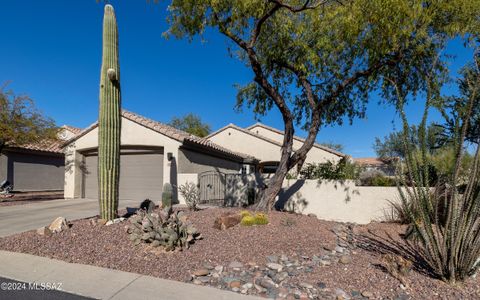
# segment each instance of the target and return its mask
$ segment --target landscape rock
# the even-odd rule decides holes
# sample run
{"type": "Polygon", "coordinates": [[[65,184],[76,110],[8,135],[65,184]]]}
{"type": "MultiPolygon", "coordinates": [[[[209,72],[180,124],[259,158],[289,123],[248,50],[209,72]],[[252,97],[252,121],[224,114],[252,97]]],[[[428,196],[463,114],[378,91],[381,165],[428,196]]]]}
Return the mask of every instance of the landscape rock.
{"type": "Polygon", "coordinates": [[[45,227],[38,228],[36,232],[38,232],[36,233],[42,236],[51,236],[52,234],[52,232],[48,227],[44,226],[45,227]]]}
{"type": "Polygon", "coordinates": [[[361,295],[366,298],[371,298],[375,297],[372,295],[374,294],[368,291],[363,291],[361,295]]]}
{"type": "Polygon", "coordinates": [[[107,220],[105,219],[98,219],[97,222],[98,225],[105,225],[107,222],[107,220]]]}
{"type": "Polygon", "coordinates": [[[234,269],[238,269],[243,268],[243,264],[237,261],[232,261],[229,265],[228,267],[234,269]]]}
{"type": "Polygon", "coordinates": [[[342,255],[339,260],[339,262],[343,264],[347,264],[351,263],[352,259],[350,256],[346,255],[342,255]]]}
{"type": "Polygon", "coordinates": [[[284,267],[280,264],[276,263],[269,263],[266,265],[269,269],[274,270],[278,272],[282,270],[283,268],[284,267]]]}
{"type": "Polygon", "coordinates": [[[60,232],[68,228],[67,220],[63,217],[58,217],[50,224],[48,228],[49,228],[51,232],[56,233],[60,232]]]}
{"type": "Polygon", "coordinates": [[[228,214],[216,218],[213,227],[220,230],[225,230],[234,226],[240,223],[241,219],[242,218],[240,214],[228,214]]]}
{"type": "Polygon", "coordinates": [[[193,272],[192,271],[192,275],[199,277],[200,276],[205,276],[210,274],[210,271],[208,269],[204,268],[196,270],[193,272]]]}

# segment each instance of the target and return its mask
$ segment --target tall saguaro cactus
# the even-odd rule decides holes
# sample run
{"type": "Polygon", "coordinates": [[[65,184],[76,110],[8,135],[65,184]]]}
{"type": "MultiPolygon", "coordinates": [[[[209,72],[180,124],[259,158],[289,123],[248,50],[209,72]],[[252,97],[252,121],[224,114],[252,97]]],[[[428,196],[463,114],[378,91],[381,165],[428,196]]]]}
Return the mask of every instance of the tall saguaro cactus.
{"type": "Polygon", "coordinates": [[[114,10],[111,5],[106,5],[104,13],[103,30],[103,51],[100,84],[100,94],[99,99],[100,103],[98,129],[99,129],[98,142],[99,146],[98,151],[98,173],[100,214],[102,219],[111,220],[117,216],[119,188],[120,152],[121,118],[121,105],[120,74],[118,52],[118,30],[114,10]]]}

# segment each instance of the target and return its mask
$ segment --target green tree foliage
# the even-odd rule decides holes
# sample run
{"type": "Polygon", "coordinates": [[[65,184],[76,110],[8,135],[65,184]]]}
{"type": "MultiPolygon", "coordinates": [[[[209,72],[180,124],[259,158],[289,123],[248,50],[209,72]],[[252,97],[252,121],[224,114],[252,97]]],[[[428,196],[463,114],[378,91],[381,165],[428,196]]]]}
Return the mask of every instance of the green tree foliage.
{"type": "Polygon", "coordinates": [[[300,172],[301,177],[305,179],[344,180],[353,180],[358,179],[361,171],[360,167],[354,163],[350,162],[349,158],[342,158],[340,161],[336,162],[329,161],[325,163],[315,164],[308,163],[306,166],[304,166],[300,172]]]}
{"type": "Polygon", "coordinates": [[[336,142],[328,141],[330,142],[326,142],[320,143],[321,145],[331,149],[335,150],[339,152],[343,152],[344,148],[344,145],[339,143],[334,143],[336,142]]]}
{"type": "Polygon", "coordinates": [[[53,140],[57,139],[58,128],[53,120],[45,115],[35,107],[34,100],[25,95],[17,95],[5,85],[0,88],[0,153],[5,146],[20,146],[26,144],[43,142],[46,140],[53,140]]]}
{"type": "Polygon", "coordinates": [[[208,135],[211,131],[210,125],[203,123],[200,117],[192,113],[190,113],[180,118],[175,117],[170,121],[169,125],[173,127],[186,132],[200,137],[204,137],[208,135]]]}
{"type": "MultiPolygon", "coordinates": [[[[404,140],[405,134],[404,130],[393,132],[383,138],[383,140],[378,137],[375,138],[375,142],[373,148],[379,158],[390,158],[394,157],[405,158],[406,154],[405,153],[404,140]]],[[[440,148],[442,144],[446,142],[442,136],[443,129],[432,123],[427,129],[426,137],[427,149],[429,153],[433,153],[436,149],[440,148]]],[[[408,130],[409,142],[418,149],[420,147],[419,132],[419,128],[413,124],[408,130]]]]}
{"type": "MultiPolygon", "coordinates": [[[[267,114],[274,107],[281,113],[285,132],[279,166],[258,206],[259,209],[271,209],[286,175],[296,165],[302,165],[321,127],[330,124],[341,124],[345,120],[364,116],[366,104],[372,91],[382,87],[385,95],[392,94],[391,86],[384,83],[385,76],[403,74],[402,87],[410,91],[418,91],[424,84],[422,74],[424,69],[429,69],[448,38],[478,30],[479,1],[463,0],[444,1],[440,0],[425,1],[417,0],[351,0],[339,1],[317,0],[173,0],[170,5],[168,19],[171,25],[166,35],[192,39],[196,35],[201,35],[210,27],[216,29],[231,41],[230,51],[250,68],[254,76],[251,82],[239,87],[237,107],[245,105],[259,115],[267,114]],[[293,139],[295,122],[309,133],[302,147],[293,152],[293,139]]],[[[439,69],[445,65],[438,64],[439,69]]]]}
{"type": "MultiPolygon", "coordinates": [[[[437,106],[442,114],[444,121],[442,124],[438,124],[439,127],[443,129],[442,138],[447,142],[452,140],[460,132],[458,132],[462,126],[462,121],[466,113],[467,105],[474,92],[472,83],[480,76],[479,72],[474,65],[470,64],[463,68],[461,72],[462,77],[458,81],[460,96],[449,96],[444,98],[437,106]]],[[[469,122],[466,136],[466,140],[471,143],[479,144],[480,140],[480,94],[477,93],[474,97],[473,110],[468,121],[469,122]]]]}

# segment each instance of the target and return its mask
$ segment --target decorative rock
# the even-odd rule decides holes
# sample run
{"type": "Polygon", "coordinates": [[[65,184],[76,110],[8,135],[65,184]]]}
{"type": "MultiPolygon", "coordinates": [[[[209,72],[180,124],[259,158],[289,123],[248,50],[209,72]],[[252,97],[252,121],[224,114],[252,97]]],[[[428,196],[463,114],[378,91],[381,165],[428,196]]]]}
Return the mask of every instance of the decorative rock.
{"type": "Polygon", "coordinates": [[[285,280],[288,276],[288,272],[280,272],[282,273],[278,273],[276,277],[275,275],[275,281],[280,282],[285,280]]]}
{"type": "Polygon", "coordinates": [[[276,287],[275,283],[272,280],[268,279],[260,279],[259,281],[258,279],[258,284],[262,287],[268,289],[272,289],[276,287]]]}
{"type": "Polygon", "coordinates": [[[219,265],[214,268],[214,269],[217,273],[221,274],[223,270],[223,266],[219,265]]]}
{"type": "Polygon", "coordinates": [[[235,280],[229,283],[231,284],[229,284],[230,288],[233,288],[231,289],[235,288],[239,289],[241,286],[242,285],[240,281],[236,280],[235,280]]]}
{"type": "Polygon", "coordinates": [[[199,269],[193,272],[192,275],[199,277],[200,276],[206,276],[210,274],[210,271],[209,270],[205,268],[200,268],[202,269],[199,269]]]}
{"type": "Polygon", "coordinates": [[[326,284],[322,282],[318,282],[317,284],[318,288],[323,289],[327,288],[326,287],[326,284]]]}
{"type": "Polygon", "coordinates": [[[105,225],[107,222],[107,220],[103,219],[98,219],[97,222],[98,225],[105,225]]]}
{"type": "Polygon", "coordinates": [[[345,250],[345,248],[340,246],[336,246],[335,249],[335,251],[339,253],[343,253],[345,250]]]}
{"type": "Polygon", "coordinates": [[[51,236],[52,234],[52,232],[48,227],[44,226],[45,227],[38,228],[36,232],[38,232],[36,233],[42,236],[51,236]]]}
{"type": "Polygon", "coordinates": [[[310,213],[306,216],[311,217],[317,218],[317,215],[312,213],[310,213]]]}
{"type": "Polygon", "coordinates": [[[270,269],[279,272],[283,269],[283,266],[279,264],[275,263],[268,263],[266,266],[270,269]]]}
{"type": "Polygon", "coordinates": [[[342,255],[339,260],[339,262],[343,264],[347,264],[351,263],[352,260],[350,256],[346,255],[342,255]]]}
{"type": "Polygon", "coordinates": [[[240,223],[242,216],[239,214],[227,214],[216,218],[213,227],[220,230],[225,230],[236,225],[240,223]]]}
{"type": "Polygon", "coordinates": [[[199,276],[201,277],[197,277],[196,280],[198,280],[202,283],[209,283],[210,281],[210,277],[206,276],[199,276]]]}
{"type": "Polygon", "coordinates": [[[273,256],[274,255],[270,256],[267,256],[267,260],[271,263],[277,263],[278,261],[278,256],[273,256]]]}
{"type": "Polygon", "coordinates": [[[105,226],[109,226],[114,224],[114,221],[110,220],[106,222],[105,225],[105,226]]]}
{"type": "Polygon", "coordinates": [[[361,295],[366,298],[372,298],[374,297],[373,293],[372,293],[368,291],[363,291],[361,295]]]}
{"type": "Polygon", "coordinates": [[[239,269],[243,268],[243,264],[237,261],[232,261],[229,265],[228,267],[234,269],[239,269]]]}
{"type": "Polygon", "coordinates": [[[336,298],[339,300],[343,299],[347,300],[345,299],[350,299],[350,297],[346,292],[341,289],[335,289],[334,293],[335,293],[336,298]]]}
{"type": "Polygon", "coordinates": [[[314,288],[313,285],[310,284],[305,282],[301,282],[300,285],[302,287],[308,289],[312,289],[314,288]]]}
{"type": "Polygon", "coordinates": [[[245,284],[242,286],[242,289],[248,289],[246,290],[253,288],[253,284],[249,282],[245,284]]]}
{"type": "Polygon", "coordinates": [[[48,228],[54,233],[57,233],[62,231],[68,228],[67,220],[66,219],[62,217],[58,217],[52,222],[48,228]]]}

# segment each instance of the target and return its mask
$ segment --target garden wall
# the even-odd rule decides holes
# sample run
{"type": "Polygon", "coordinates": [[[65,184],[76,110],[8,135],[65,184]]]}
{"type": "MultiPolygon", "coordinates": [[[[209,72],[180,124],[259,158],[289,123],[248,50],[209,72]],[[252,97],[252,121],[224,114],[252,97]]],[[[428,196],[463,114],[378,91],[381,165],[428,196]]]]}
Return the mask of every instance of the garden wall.
{"type": "Polygon", "coordinates": [[[365,224],[375,221],[380,221],[385,220],[385,213],[390,211],[390,206],[388,201],[398,201],[398,191],[396,187],[382,187],[356,186],[354,181],[329,181],[307,180],[285,180],[277,202],[275,207],[304,214],[314,213],[319,219],[344,222],[352,222],[360,224],[365,224]]]}

